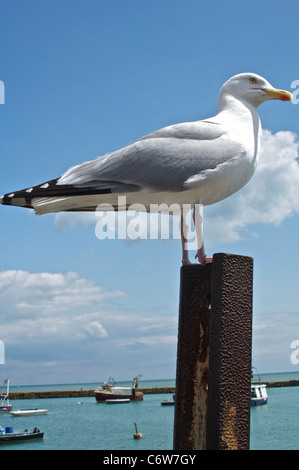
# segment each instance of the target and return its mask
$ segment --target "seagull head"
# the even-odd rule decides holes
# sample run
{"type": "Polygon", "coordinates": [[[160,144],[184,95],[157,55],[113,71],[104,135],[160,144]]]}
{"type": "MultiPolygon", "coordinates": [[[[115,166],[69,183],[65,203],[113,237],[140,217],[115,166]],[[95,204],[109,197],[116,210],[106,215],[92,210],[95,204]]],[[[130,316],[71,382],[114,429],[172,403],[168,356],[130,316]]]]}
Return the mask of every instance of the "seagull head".
{"type": "Polygon", "coordinates": [[[225,103],[232,101],[229,98],[234,98],[251,105],[257,108],[261,104],[266,101],[271,100],[292,101],[292,94],[288,91],[274,88],[265,78],[253,73],[241,73],[230,78],[222,87],[219,94],[219,104],[222,108],[225,103]]]}

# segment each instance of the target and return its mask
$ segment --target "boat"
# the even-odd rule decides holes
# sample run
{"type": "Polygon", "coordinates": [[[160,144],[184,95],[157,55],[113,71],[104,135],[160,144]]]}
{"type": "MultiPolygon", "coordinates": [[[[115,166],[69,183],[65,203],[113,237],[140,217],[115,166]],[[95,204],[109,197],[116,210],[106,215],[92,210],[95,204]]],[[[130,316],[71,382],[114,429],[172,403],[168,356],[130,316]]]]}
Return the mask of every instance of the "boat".
{"type": "Polygon", "coordinates": [[[143,393],[138,390],[138,380],[143,375],[139,374],[134,378],[133,383],[131,387],[118,387],[113,379],[110,376],[107,384],[106,382],[100,389],[95,390],[95,397],[97,402],[104,402],[108,400],[125,399],[129,399],[129,401],[141,401],[143,398],[143,393]]]}
{"type": "Polygon", "coordinates": [[[161,405],[164,406],[170,406],[175,405],[175,393],[173,393],[173,400],[165,400],[161,401],[161,405]]]}
{"type": "Polygon", "coordinates": [[[0,413],[9,412],[12,410],[12,405],[9,404],[9,398],[8,400],[9,394],[9,378],[6,378],[4,381],[2,388],[2,390],[0,396],[0,413]],[[6,390],[4,393],[5,384],[6,386],[6,390]]]}
{"type": "Polygon", "coordinates": [[[251,387],[251,406],[256,406],[260,405],[267,404],[268,398],[267,392],[265,384],[252,384],[251,387]]]}
{"type": "Polygon", "coordinates": [[[162,402],[161,400],[161,405],[164,406],[170,406],[175,404],[175,402],[170,400],[163,400],[162,402]]]}
{"type": "Polygon", "coordinates": [[[43,439],[44,435],[44,432],[42,432],[37,428],[35,428],[31,431],[26,430],[23,432],[13,432],[13,428],[12,427],[8,427],[4,428],[0,427],[0,445],[20,442],[38,440],[43,439]]]}
{"type": "Polygon", "coordinates": [[[129,403],[131,400],[128,398],[124,398],[122,399],[109,399],[104,402],[110,404],[114,404],[129,403]]]}
{"type": "Polygon", "coordinates": [[[25,416],[36,415],[40,415],[47,414],[48,410],[46,409],[30,408],[32,409],[24,409],[20,410],[10,411],[10,414],[13,416],[25,416]]]}

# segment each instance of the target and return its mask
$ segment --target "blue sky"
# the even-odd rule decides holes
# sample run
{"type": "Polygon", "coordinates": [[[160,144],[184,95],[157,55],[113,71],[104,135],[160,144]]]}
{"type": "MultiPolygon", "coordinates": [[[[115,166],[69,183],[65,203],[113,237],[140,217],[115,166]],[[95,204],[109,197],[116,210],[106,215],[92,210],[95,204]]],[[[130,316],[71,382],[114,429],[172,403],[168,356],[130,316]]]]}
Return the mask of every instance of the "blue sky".
{"type": "MultiPolygon", "coordinates": [[[[0,39],[0,80],[5,84],[5,104],[0,106],[1,137],[0,144],[1,165],[0,190],[2,194],[40,183],[59,176],[71,166],[119,148],[148,133],[166,125],[205,118],[216,114],[218,89],[232,75],[242,72],[255,72],[265,77],[273,86],[292,91],[291,83],[299,78],[296,55],[299,5],[297,1],[269,2],[147,0],[61,0],[41,1],[2,0],[1,6],[0,39]]],[[[179,294],[180,240],[150,240],[126,241],[96,239],[93,217],[54,215],[38,217],[28,210],[1,206],[0,259],[0,311],[2,315],[0,338],[5,344],[6,364],[0,366],[0,376],[10,375],[13,384],[85,382],[103,381],[113,374],[116,380],[129,380],[140,372],[145,379],[175,378],[177,322],[179,294]]],[[[298,170],[298,105],[270,101],[261,106],[259,112],[265,133],[261,165],[253,179],[239,194],[204,211],[205,244],[209,254],[225,251],[254,257],[254,323],[253,362],[260,372],[298,371],[299,365],[290,363],[291,342],[299,339],[298,270],[299,261],[298,238],[299,209],[298,170]]]]}

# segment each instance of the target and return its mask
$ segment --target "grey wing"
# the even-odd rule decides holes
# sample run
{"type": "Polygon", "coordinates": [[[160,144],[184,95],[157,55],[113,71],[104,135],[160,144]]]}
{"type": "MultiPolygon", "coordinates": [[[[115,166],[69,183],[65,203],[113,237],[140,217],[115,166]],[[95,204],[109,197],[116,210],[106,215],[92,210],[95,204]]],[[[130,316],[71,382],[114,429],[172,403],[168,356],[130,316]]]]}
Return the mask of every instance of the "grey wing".
{"type": "Polygon", "coordinates": [[[221,136],[223,132],[222,131],[221,125],[214,121],[204,120],[200,120],[202,121],[197,121],[177,124],[168,126],[141,137],[138,141],[154,138],[172,138],[183,139],[206,140],[212,140],[221,136]]]}
{"type": "Polygon", "coordinates": [[[236,156],[240,151],[240,146],[234,142],[228,140],[223,133],[219,125],[205,121],[199,121],[195,123],[185,123],[167,127],[146,136],[119,150],[90,162],[86,162],[71,169],[59,179],[58,184],[71,184],[78,187],[89,187],[101,189],[109,186],[112,192],[145,191],[181,191],[185,189],[184,185],[188,179],[209,169],[214,169],[220,164],[236,156]]]}

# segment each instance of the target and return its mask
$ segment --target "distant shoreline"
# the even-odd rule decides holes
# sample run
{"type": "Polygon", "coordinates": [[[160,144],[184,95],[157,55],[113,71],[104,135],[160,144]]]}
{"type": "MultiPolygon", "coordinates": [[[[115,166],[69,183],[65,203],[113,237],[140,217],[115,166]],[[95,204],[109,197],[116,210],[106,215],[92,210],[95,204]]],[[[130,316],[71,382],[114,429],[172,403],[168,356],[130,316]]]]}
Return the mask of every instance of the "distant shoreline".
{"type": "MultiPolygon", "coordinates": [[[[90,390],[72,390],[50,391],[26,392],[14,392],[10,393],[9,398],[10,400],[23,399],[29,399],[52,398],[60,398],[83,397],[95,397],[95,388],[90,390]]],[[[143,388],[137,389],[146,394],[170,394],[174,392],[174,387],[155,387],[153,388],[143,388]]],[[[290,381],[263,382],[268,388],[284,387],[295,386],[299,386],[299,380],[288,380],[290,381]]]]}

